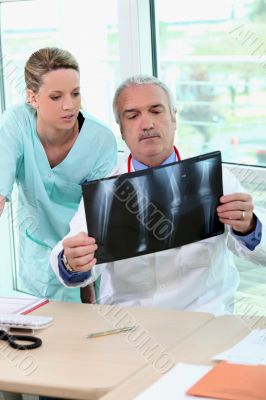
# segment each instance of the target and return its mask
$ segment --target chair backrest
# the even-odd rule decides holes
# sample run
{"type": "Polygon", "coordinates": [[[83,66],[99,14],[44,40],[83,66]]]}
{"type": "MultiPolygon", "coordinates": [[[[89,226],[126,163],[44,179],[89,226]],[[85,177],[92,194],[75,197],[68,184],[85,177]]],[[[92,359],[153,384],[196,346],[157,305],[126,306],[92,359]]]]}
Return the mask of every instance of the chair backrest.
{"type": "Polygon", "coordinates": [[[92,283],[84,287],[81,287],[80,290],[81,303],[95,304],[96,302],[96,297],[95,293],[94,284],[92,283]]]}

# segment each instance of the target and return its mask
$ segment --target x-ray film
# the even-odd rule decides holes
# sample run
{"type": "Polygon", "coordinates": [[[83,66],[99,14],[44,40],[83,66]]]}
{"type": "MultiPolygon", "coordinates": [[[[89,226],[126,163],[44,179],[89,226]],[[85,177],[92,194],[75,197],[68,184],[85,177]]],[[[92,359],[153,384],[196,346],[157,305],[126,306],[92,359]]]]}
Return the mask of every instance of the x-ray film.
{"type": "Polygon", "coordinates": [[[165,250],[205,239],[220,234],[224,233],[224,225],[219,221],[216,210],[220,197],[223,193],[222,182],[221,153],[217,151],[181,161],[149,169],[124,174],[86,183],[82,185],[87,225],[89,235],[94,237],[98,246],[96,253],[97,263],[109,262],[165,250]]]}

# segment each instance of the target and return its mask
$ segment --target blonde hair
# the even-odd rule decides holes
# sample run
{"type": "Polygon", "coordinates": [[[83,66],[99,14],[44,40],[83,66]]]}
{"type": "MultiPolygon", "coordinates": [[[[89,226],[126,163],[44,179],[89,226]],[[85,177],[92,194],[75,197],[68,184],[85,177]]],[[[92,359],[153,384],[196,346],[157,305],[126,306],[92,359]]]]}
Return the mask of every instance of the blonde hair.
{"type": "Polygon", "coordinates": [[[25,65],[24,74],[25,78],[26,88],[31,90],[36,93],[38,92],[43,82],[42,78],[48,72],[62,68],[69,69],[73,69],[79,72],[79,67],[78,63],[72,54],[66,50],[54,47],[47,47],[39,50],[33,53],[29,58],[25,65]]]}

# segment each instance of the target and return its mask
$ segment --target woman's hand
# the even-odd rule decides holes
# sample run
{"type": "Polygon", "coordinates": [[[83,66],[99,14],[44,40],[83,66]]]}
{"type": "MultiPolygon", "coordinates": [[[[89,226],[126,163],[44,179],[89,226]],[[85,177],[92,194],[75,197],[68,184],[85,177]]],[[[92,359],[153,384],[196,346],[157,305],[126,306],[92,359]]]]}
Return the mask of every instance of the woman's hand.
{"type": "Polygon", "coordinates": [[[6,200],[6,198],[4,196],[0,195],[0,217],[2,213],[3,212],[6,200]]]}

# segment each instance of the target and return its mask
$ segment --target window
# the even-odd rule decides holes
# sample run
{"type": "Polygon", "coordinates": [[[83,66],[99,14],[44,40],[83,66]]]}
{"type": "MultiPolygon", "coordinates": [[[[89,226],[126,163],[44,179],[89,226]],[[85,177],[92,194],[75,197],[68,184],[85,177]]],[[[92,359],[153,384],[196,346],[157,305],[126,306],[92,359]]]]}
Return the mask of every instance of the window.
{"type": "Polygon", "coordinates": [[[90,0],[86,1],[80,0],[66,2],[61,0],[45,1],[35,0],[37,1],[22,1],[1,3],[1,19],[2,53],[6,102],[6,106],[25,100],[25,92],[23,70],[25,62],[32,52],[42,47],[51,46],[57,46],[68,49],[77,59],[80,65],[81,75],[82,103],[84,108],[107,124],[118,134],[118,129],[114,121],[111,105],[113,93],[120,79],[120,64],[119,53],[117,12],[117,0],[100,0],[96,2],[90,0]]]}
{"type": "MultiPolygon", "coordinates": [[[[240,284],[235,297],[235,313],[240,314],[256,316],[260,316],[265,315],[266,303],[265,297],[266,283],[266,278],[265,269],[255,265],[245,260],[235,257],[235,262],[240,274],[240,284]]],[[[266,213],[266,172],[264,168],[253,167],[253,168],[231,164],[226,164],[226,167],[231,170],[240,181],[245,189],[252,194],[256,205],[264,209],[264,213],[266,213]]]]}
{"type": "MultiPolygon", "coordinates": [[[[236,164],[228,166],[239,179],[243,185],[253,196],[256,204],[265,208],[266,170],[266,116],[265,112],[266,94],[265,74],[266,70],[266,44],[264,40],[266,32],[265,20],[266,14],[266,5],[264,1],[256,0],[228,0],[220,2],[205,0],[198,3],[192,0],[174,3],[170,0],[155,0],[157,34],[158,76],[170,86],[177,99],[178,117],[177,144],[180,148],[183,158],[214,150],[221,150],[223,161],[236,164]],[[238,167],[236,163],[264,166],[264,168],[238,167]]],[[[243,314],[261,315],[265,314],[265,299],[266,279],[264,270],[236,257],[235,261],[241,277],[240,284],[235,300],[235,312],[243,314]]]]}
{"type": "Polygon", "coordinates": [[[205,0],[198,2],[191,0],[182,3],[169,0],[155,0],[158,32],[158,69],[160,78],[169,84],[176,96],[179,112],[178,142],[186,156],[190,156],[216,149],[222,149],[223,161],[266,166],[266,138],[265,134],[266,122],[265,106],[266,100],[266,85],[265,81],[266,63],[265,21],[266,13],[266,5],[264,1],[256,0],[228,0],[220,2],[205,0]]]}
{"type": "MultiPolygon", "coordinates": [[[[121,141],[118,127],[114,120],[112,109],[112,99],[114,91],[120,79],[120,66],[118,32],[118,19],[117,0],[100,0],[96,2],[89,0],[78,0],[66,2],[61,0],[36,1],[28,1],[0,2],[1,12],[0,24],[2,43],[1,69],[3,82],[0,99],[3,99],[3,109],[13,104],[25,101],[24,65],[30,54],[41,47],[54,46],[65,48],[74,54],[79,63],[81,72],[82,106],[90,113],[104,122],[116,133],[119,144],[121,141]]],[[[7,263],[5,268],[9,275],[8,284],[3,290],[11,291],[14,285],[18,290],[25,290],[17,277],[19,264],[16,259],[18,252],[13,250],[18,248],[18,235],[19,227],[16,190],[15,189],[12,198],[12,204],[7,204],[3,216],[0,221],[1,237],[5,238],[1,245],[5,251],[7,263]],[[14,280],[12,278],[12,263],[14,280]]]]}
{"type": "Polygon", "coordinates": [[[1,235],[0,246],[1,261],[0,276],[0,287],[1,295],[7,296],[13,293],[13,289],[16,287],[16,283],[15,268],[13,268],[15,264],[14,238],[13,235],[13,220],[12,209],[10,205],[6,205],[5,209],[0,219],[0,231],[1,235]]]}
{"type": "MultiPolygon", "coordinates": [[[[138,72],[151,72],[151,47],[149,29],[149,0],[100,0],[96,2],[92,0],[79,0],[66,2],[62,0],[22,0],[12,1],[0,0],[0,41],[1,45],[0,64],[0,102],[3,110],[8,106],[25,100],[24,69],[25,62],[32,52],[42,47],[51,46],[57,46],[65,48],[72,52],[79,62],[81,73],[82,105],[90,113],[110,126],[117,138],[118,148],[124,150],[125,146],[113,116],[112,107],[112,100],[115,89],[121,79],[138,72]]],[[[13,288],[13,282],[17,289],[24,290],[20,282],[15,283],[18,275],[15,270],[17,251],[17,245],[18,223],[15,218],[18,216],[16,190],[14,190],[12,201],[13,208],[6,205],[5,216],[13,214],[8,223],[6,217],[0,218],[0,233],[5,239],[2,243],[5,257],[12,266],[14,274],[14,283],[10,272],[9,287],[13,288]]],[[[10,264],[7,269],[11,271],[10,264]]]]}

